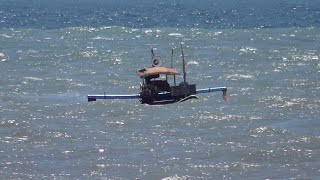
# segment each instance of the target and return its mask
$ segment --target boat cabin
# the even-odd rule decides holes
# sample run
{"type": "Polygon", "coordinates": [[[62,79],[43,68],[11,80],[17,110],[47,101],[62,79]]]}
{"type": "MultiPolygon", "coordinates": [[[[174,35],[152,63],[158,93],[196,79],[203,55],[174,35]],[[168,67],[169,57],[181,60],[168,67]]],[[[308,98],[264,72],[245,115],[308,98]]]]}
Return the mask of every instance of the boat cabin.
{"type": "Polygon", "coordinates": [[[196,94],[196,85],[194,84],[190,85],[186,82],[182,82],[178,85],[176,85],[175,76],[179,74],[176,69],[164,67],[151,67],[149,68],[145,68],[137,71],[138,76],[143,79],[142,83],[140,86],[140,98],[141,103],[152,104],[166,104],[176,102],[191,95],[196,94]],[[172,87],[168,82],[168,76],[173,76],[174,80],[174,84],[172,87]],[[160,75],[165,75],[165,80],[161,79],[160,75]]]}

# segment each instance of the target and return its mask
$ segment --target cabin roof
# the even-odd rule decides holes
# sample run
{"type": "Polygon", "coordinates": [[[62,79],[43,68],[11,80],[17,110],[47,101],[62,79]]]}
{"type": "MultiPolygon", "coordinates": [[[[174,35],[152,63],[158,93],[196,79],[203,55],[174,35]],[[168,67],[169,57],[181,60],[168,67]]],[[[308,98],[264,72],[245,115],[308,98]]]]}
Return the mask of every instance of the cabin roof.
{"type": "Polygon", "coordinates": [[[150,76],[158,74],[174,75],[178,75],[179,74],[176,69],[164,67],[153,67],[149,68],[145,68],[137,71],[137,75],[138,74],[140,78],[144,78],[150,76]]]}

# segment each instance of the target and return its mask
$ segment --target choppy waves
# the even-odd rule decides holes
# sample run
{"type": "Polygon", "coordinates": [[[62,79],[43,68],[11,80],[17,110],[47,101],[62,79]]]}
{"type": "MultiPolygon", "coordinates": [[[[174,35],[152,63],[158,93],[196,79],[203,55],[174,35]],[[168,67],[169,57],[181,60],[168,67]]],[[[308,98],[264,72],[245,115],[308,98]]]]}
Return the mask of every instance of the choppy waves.
{"type": "Polygon", "coordinates": [[[112,0],[104,2],[95,0],[90,1],[82,0],[75,2],[58,0],[54,2],[44,0],[40,2],[33,0],[27,3],[20,0],[13,0],[9,2],[2,0],[0,10],[0,26],[7,28],[25,28],[48,29],[57,29],[78,26],[90,27],[113,26],[120,26],[138,28],[152,28],[159,27],[163,28],[172,27],[170,28],[180,27],[210,29],[243,29],[266,28],[319,27],[319,23],[318,19],[319,13],[319,2],[315,0],[301,1],[303,0],[289,1],[284,1],[270,0],[267,4],[262,1],[251,0],[245,1],[228,0],[226,1],[218,0],[214,2],[203,0],[200,2],[188,1],[179,2],[167,0],[152,2],[145,0],[140,0],[138,5],[136,2],[118,1],[112,0]]]}
{"type": "Polygon", "coordinates": [[[0,29],[0,37],[3,47],[0,51],[0,131],[2,135],[0,141],[5,144],[0,152],[4,154],[0,172],[2,177],[10,179],[21,178],[60,178],[64,179],[99,178],[109,177],[115,179],[139,178],[144,179],[203,179],[214,178],[218,179],[239,178],[313,178],[318,176],[319,138],[319,77],[318,28],[259,29],[251,30],[183,28],[145,28],[141,29],[115,26],[104,27],[74,27],[50,30],[28,29],[0,29]],[[135,73],[137,69],[150,66],[150,49],[155,47],[155,53],[164,60],[164,65],[170,66],[171,60],[171,47],[174,51],[172,64],[181,72],[180,42],[184,42],[184,50],[187,61],[187,80],[191,83],[197,83],[198,88],[221,86],[228,86],[230,99],[227,103],[223,101],[222,93],[216,93],[199,95],[199,99],[166,106],[152,106],[140,105],[138,100],[119,100],[87,102],[86,95],[91,93],[130,94],[139,92],[139,79],[135,73]]]}

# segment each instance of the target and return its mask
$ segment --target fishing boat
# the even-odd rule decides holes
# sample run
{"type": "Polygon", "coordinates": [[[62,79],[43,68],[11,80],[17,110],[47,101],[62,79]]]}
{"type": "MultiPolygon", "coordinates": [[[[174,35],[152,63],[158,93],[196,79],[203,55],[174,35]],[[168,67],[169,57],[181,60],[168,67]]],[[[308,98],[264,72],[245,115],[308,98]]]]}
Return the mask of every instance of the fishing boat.
{"type": "Polygon", "coordinates": [[[172,62],[173,48],[171,55],[171,67],[162,67],[162,59],[154,54],[154,49],[151,50],[152,56],[152,67],[146,68],[141,69],[137,71],[137,75],[142,79],[142,83],[140,83],[140,93],[136,94],[129,94],[117,95],[113,94],[93,95],[88,95],[88,101],[95,101],[98,99],[139,99],[142,104],[156,105],[169,104],[178,102],[182,102],[191,99],[199,99],[195,94],[208,93],[222,91],[223,93],[223,97],[226,101],[227,97],[227,87],[212,87],[200,89],[196,89],[196,84],[189,84],[186,80],[186,66],[183,49],[181,44],[182,61],[183,77],[183,81],[178,84],[176,82],[176,76],[180,75],[176,69],[172,67],[172,62]],[[173,78],[173,85],[170,85],[169,81],[170,77],[173,78]]]}

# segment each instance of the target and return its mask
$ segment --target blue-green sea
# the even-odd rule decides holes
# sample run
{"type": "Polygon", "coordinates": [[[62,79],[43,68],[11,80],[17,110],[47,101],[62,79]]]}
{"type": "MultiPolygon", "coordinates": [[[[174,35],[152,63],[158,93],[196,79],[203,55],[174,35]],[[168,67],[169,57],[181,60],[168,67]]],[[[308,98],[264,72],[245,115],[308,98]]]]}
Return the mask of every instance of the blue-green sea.
{"type": "MultiPolygon", "coordinates": [[[[213,1],[207,0],[131,0],[67,0],[0,0],[0,179],[160,179],[169,180],[194,179],[320,179],[320,0],[217,0],[213,1]],[[140,104],[139,100],[99,100],[95,102],[87,102],[87,94],[138,94],[141,80],[136,74],[136,70],[151,66],[151,49],[164,60],[163,66],[171,66],[171,58],[176,69],[182,73],[180,42],[184,46],[188,83],[197,83],[197,88],[227,86],[230,101],[225,102],[220,92],[198,95],[199,99],[189,100],[181,103],[153,106],[140,104]]],[[[177,82],[182,81],[182,76],[177,76],[177,82]]]]}

